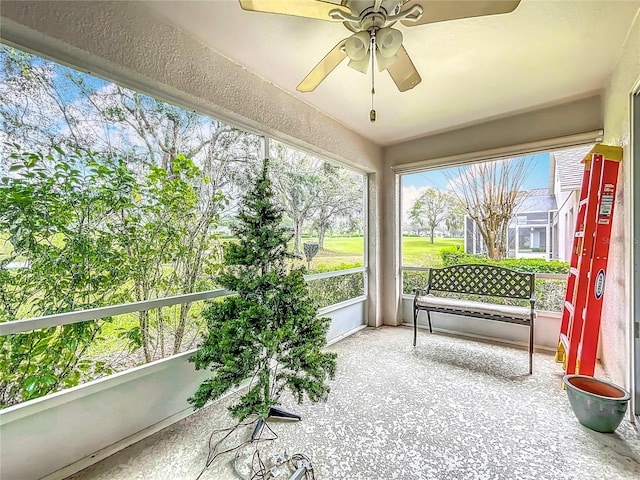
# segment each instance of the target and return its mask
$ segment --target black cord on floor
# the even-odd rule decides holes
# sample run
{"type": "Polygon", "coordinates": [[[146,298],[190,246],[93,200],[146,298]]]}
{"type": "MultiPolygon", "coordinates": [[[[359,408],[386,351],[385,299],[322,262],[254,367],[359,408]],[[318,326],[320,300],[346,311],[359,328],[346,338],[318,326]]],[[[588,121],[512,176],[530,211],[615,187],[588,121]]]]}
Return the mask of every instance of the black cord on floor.
{"type": "MultiPolygon", "coordinates": [[[[239,428],[251,425],[258,420],[250,422],[240,422],[234,426],[212,431],[208,441],[209,452],[204,466],[198,475],[195,480],[200,480],[204,473],[216,459],[225,454],[236,451],[236,454],[232,463],[235,475],[244,480],[267,480],[274,478],[271,469],[267,469],[266,465],[260,454],[260,443],[275,440],[279,437],[265,420],[263,426],[257,438],[253,437],[234,446],[226,449],[218,451],[222,443],[226,440],[239,428]],[[251,466],[250,477],[247,478],[239,471],[237,463],[240,456],[240,449],[251,444],[255,444],[255,448],[251,461],[251,466]],[[223,432],[227,432],[220,439],[213,443],[214,436],[223,432]]],[[[286,465],[294,471],[297,470],[300,462],[305,462],[308,467],[305,473],[305,480],[315,480],[316,478],[310,458],[302,453],[296,453],[277,465],[286,465]]]]}

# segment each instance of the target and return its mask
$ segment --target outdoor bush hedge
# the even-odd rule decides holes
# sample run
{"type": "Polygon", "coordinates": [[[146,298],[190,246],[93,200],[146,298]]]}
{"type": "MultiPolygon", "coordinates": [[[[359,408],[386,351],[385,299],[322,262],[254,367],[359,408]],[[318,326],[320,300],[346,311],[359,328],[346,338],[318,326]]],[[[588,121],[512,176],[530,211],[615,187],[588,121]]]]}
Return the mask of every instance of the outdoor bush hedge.
{"type": "Polygon", "coordinates": [[[510,258],[502,260],[494,260],[490,259],[484,255],[478,255],[470,254],[451,248],[446,248],[441,250],[441,255],[444,266],[479,263],[484,264],[492,264],[523,272],[550,273],[567,274],[569,270],[569,263],[554,260],[548,261],[544,259],[510,258]]]}
{"type": "Polygon", "coordinates": [[[364,276],[363,272],[349,274],[327,278],[318,279],[307,282],[314,308],[321,308],[348,300],[364,294],[364,276]]]}
{"type": "Polygon", "coordinates": [[[413,294],[416,288],[424,288],[427,282],[429,272],[428,269],[424,271],[404,270],[402,275],[403,285],[403,294],[413,294]]]}
{"type": "Polygon", "coordinates": [[[543,259],[518,259],[508,258],[510,259],[505,259],[496,263],[507,268],[524,272],[551,273],[564,274],[568,274],[569,270],[569,263],[555,260],[548,261],[543,259]]]}

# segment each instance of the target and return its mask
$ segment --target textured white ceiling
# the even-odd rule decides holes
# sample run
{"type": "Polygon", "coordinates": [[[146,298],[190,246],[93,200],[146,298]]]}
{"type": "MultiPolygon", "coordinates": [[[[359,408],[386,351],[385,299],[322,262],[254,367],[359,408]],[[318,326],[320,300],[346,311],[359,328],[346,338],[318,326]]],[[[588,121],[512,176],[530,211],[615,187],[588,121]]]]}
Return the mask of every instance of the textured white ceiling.
{"type": "Polygon", "coordinates": [[[375,105],[379,117],[374,125],[369,122],[371,79],[341,63],[314,92],[302,94],[295,90],[296,86],[326,53],[350,33],[342,24],[287,16],[243,11],[236,0],[168,1],[144,2],[149,9],[180,28],[189,32],[206,45],[335,119],[349,128],[381,145],[387,145],[491,118],[550,104],[604,88],[635,16],[640,8],[640,0],[524,0],[512,14],[458,20],[412,27],[396,26],[404,33],[404,45],[422,78],[422,83],[406,92],[400,94],[386,72],[377,75],[375,105]]]}

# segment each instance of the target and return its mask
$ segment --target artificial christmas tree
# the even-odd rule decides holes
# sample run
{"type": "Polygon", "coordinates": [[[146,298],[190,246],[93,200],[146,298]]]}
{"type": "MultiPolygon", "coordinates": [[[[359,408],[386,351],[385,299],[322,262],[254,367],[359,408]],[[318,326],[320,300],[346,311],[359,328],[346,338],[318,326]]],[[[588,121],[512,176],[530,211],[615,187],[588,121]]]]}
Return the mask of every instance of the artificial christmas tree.
{"type": "Polygon", "coordinates": [[[248,391],[228,410],[241,421],[254,413],[262,423],[279,403],[280,394],[288,388],[300,404],[306,396],[312,403],[324,399],[330,390],[324,381],[335,374],[336,354],[321,351],[325,344],[330,319],[317,317],[317,311],[312,305],[304,278],[304,268],[293,268],[292,261],[296,256],[289,252],[287,246],[291,237],[290,230],[281,225],[282,211],[274,204],[274,196],[268,174],[268,160],[264,160],[263,170],[255,186],[244,199],[234,232],[239,242],[227,244],[224,254],[224,271],[218,278],[218,284],[235,293],[211,304],[203,313],[209,330],[202,346],[192,358],[197,369],[209,368],[213,375],[203,382],[189,401],[197,408],[239,386],[246,378],[251,380],[248,391]]]}

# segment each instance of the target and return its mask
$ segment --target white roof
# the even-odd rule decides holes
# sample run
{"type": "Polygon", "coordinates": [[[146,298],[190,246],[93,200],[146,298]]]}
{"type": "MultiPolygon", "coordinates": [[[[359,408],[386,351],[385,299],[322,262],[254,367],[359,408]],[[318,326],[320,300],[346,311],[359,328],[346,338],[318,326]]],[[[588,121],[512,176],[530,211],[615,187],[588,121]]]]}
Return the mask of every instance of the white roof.
{"type": "Polygon", "coordinates": [[[568,149],[559,150],[551,152],[552,156],[556,164],[555,168],[556,176],[560,186],[560,191],[569,191],[578,190],[581,188],[584,170],[584,165],[582,161],[592,148],[592,144],[587,146],[575,147],[568,149]]]}

